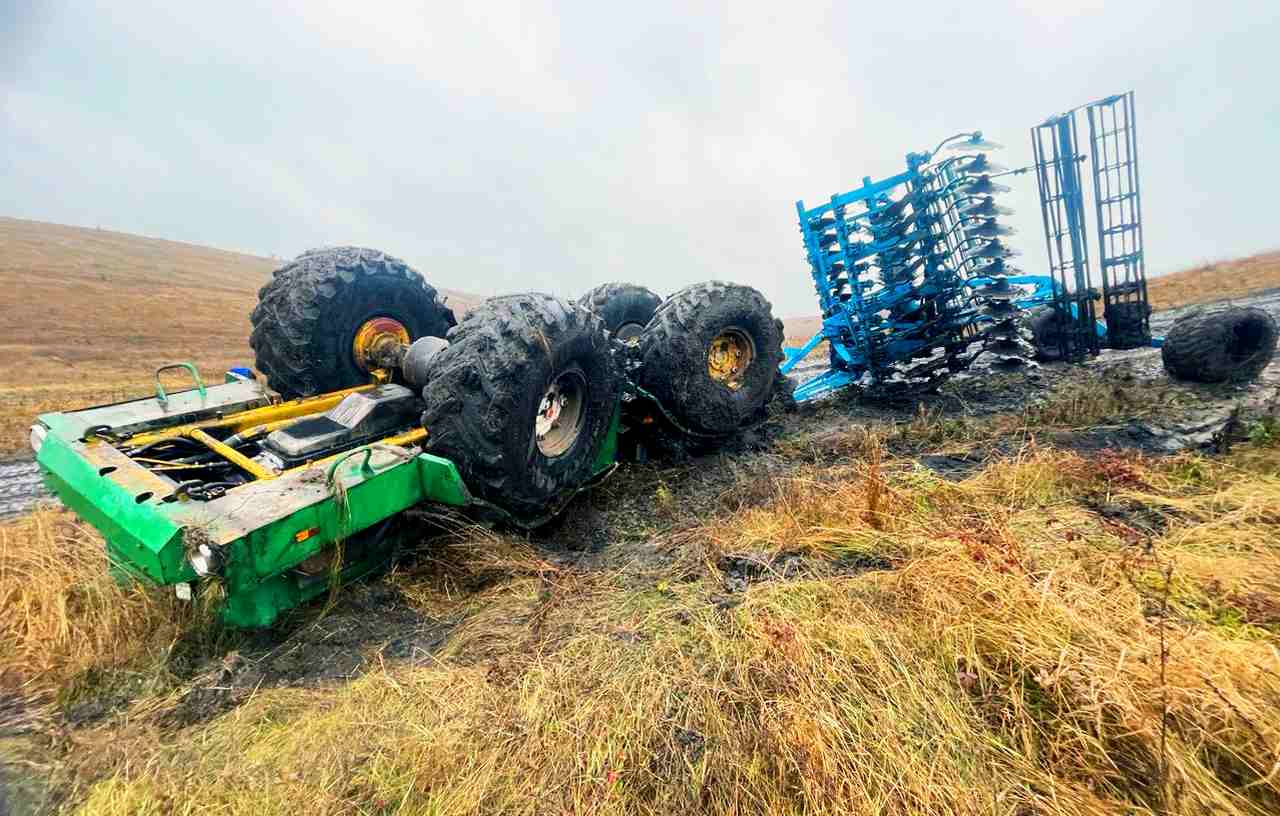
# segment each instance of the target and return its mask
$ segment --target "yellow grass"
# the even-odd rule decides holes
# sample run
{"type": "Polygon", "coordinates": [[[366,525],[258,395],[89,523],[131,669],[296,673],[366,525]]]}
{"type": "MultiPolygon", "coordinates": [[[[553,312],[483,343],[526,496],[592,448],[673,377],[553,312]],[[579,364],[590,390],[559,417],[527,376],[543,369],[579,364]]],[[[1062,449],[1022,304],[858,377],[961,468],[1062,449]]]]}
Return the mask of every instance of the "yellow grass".
{"type": "Polygon", "coordinates": [[[162,654],[181,627],[183,618],[169,593],[116,582],[108,575],[108,564],[101,536],[67,512],[41,510],[0,525],[0,680],[0,687],[20,688],[37,697],[58,689],[85,672],[107,668],[132,660],[149,649],[162,654]]]}
{"type": "MultiPolygon", "coordinates": [[[[352,683],[323,688],[263,690],[230,714],[172,733],[158,730],[174,686],[143,695],[120,718],[69,733],[66,760],[75,770],[77,812],[93,814],[294,813],[303,801],[309,813],[1064,813],[1275,813],[1280,798],[1280,448],[1244,446],[1224,461],[1182,456],[1156,462],[1117,453],[1090,460],[1033,445],[955,484],[886,456],[873,434],[849,460],[769,482],[768,498],[671,536],[671,562],[592,571],[552,565],[519,540],[474,530],[435,545],[434,569],[392,579],[425,614],[463,620],[437,655],[422,665],[386,664],[352,683]],[[756,583],[726,609],[717,559],[742,552],[771,565],[778,554],[807,555],[816,572],[756,583]],[[1132,503],[1170,513],[1168,527],[1155,535],[1089,510],[1099,502],[1132,503]],[[859,571],[871,557],[888,570],[859,571]]],[[[128,611],[92,606],[106,635],[50,638],[58,655],[42,657],[36,638],[21,654],[64,677],[171,647],[174,617],[132,588],[113,599],[128,611]]],[[[96,564],[80,558],[67,571],[75,580],[39,581],[49,609],[95,585],[96,564]]],[[[44,545],[69,546],[78,533],[66,527],[44,545]]],[[[67,524],[45,514],[35,524],[67,524]]]]}
{"type": "Polygon", "coordinates": [[[400,579],[423,608],[475,608],[435,661],[419,667],[390,666],[336,689],[263,691],[241,709],[161,742],[143,715],[127,726],[74,736],[99,780],[87,789],[81,813],[293,813],[305,801],[309,813],[1273,813],[1280,804],[1280,662],[1274,606],[1280,592],[1280,450],[1247,450],[1228,462],[1116,460],[1102,469],[1064,452],[1030,449],[957,485],[901,468],[884,477],[866,459],[780,481],[772,502],[743,510],[682,536],[704,564],[695,576],[556,570],[513,541],[490,538],[448,552],[459,569],[509,567],[503,578],[470,597],[448,599],[437,584],[400,579]],[[719,554],[805,552],[836,564],[868,551],[890,558],[896,570],[761,583],[731,610],[716,606],[719,554]],[[1099,495],[1167,504],[1182,514],[1166,533],[1148,540],[1082,509],[1081,500],[1099,495]],[[870,482],[882,478],[880,508],[869,516],[870,482]]]}
{"type": "MultiPolygon", "coordinates": [[[[1260,814],[1280,813],[1280,465],[1280,446],[1247,443],[1219,460],[1187,455],[1153,461],[1115,452],[1087,458],[1033,443],[957,482],[945,481],[888,448],[967,445],[983,431],[924,413],[904,424],[784,441],[774,455],[814,463],[781,476],[746,469],[709,513],[681,521],[681,493],[662,484],[652,502],[675,526],[600,567],[564,565],[518,537],[471,529],[424,543],[429,554],[416,568],[387,578],[424,617],[459,622],[437,653],[417,663],[378,660],[383,642],[365,646],[376,668],[354,681],[311,688],[262,688],[229,712],[183,727],[166,718],[184,696],[217,685],[216,676],[170,672],[176,654],[209,635],[204,615],[179,607],[166,592],[110,581],[100,538],[65,512],[44,510],[0,526],[0,702],[43,706],[40,769],[56,768],[67,811],[89,814],[391,814],[520,813],[1260,814]],[[56,726],[58,715],[107,687],[121,702],[118,711],[90,725],[56,726]],[[764,580],[730,594],[720,564],[729,555],[759,563],[764,580]]],[[[988,423],[1005,435],[1093,423],[1137,410],[1127,391],[1084,379],[1038,409],[988,423]]],[[[59,370],[54,352],[9,327],[6,343],[32,370],[59,370]]],[[[201,362],[242,349],[252,291],[236,312],[240,345],[190,347],[201,362]]],[[[139,340],[140,350],[180,341],[159,320],[139,340]]],[[[110,353],[85,346],[84,370],[114,371],[110,353]]],[[[117,293],[87,286],[94,272],[60,271],[109,305],[117,293]]],[[[38,399],[81,401],[80,383],[38,399]]],[[[21,378],[6,373],[0,393],[14,400],[21,378]]],[[[201,290],[214,300],[219,278],[211,270],[201,290]]],[[[32,228],[0,219],[0,235],[32,228]]],[[[118,333],[128,317],[104,306],[118,333]]],[[[49,332],[86,331],[49,319],[49,332]]],[[[90,241],[94,231],[74,231],[67,241],[90,241]]],[[[197,649],[217,661],[227,647],[197,649]]]]}
{"type": "Polygon", "coordinates": [[[1241,259],[1205,264],[1178,272],[1150,279],[1148,292],[1152,307],[1158,310],[1229,298],[1239,297],[1262,290],[1280,287],[1280,252],[1269,252],[1241,259]]]}

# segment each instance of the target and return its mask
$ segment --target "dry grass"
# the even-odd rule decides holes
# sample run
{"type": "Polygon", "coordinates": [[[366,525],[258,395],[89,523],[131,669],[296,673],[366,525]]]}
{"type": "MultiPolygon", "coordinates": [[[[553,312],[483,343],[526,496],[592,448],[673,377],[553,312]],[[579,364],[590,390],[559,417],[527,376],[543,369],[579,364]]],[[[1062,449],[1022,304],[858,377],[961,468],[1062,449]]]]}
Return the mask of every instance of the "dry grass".
{"type": "MultiPolygon", "coordinates": [[[[152,394],[151,377],[156,366],[173,361],[194,361],[205,376],[220,381],[222,372],[232,365],[252,365],[253,357],[248,347],[249,317],[260,287],[280,261],[193,245],[110,232],[0,217],[0,352],[7,362],[0,372],[0,455],[26,452],[28,427],[36,414],[152,394]]],[[[465,308],[470,299],[447,292],[455,308],[465,308]]]]}
{"type": "Polygon", "coordinates": [[[398,576],[397,583],[426,612],[464,617],[442,651],[424,665],[390,665],[337,688],[264,690],[229,715],[162,735],[146,699],[117,721],[71,734],[70,757],[82,776],[80,813],[292,813],[303,800],[311,813],[1253,813],[1274,813],[1280,804],[1280,515],[1280,448],[1242,447],[1224,461],[1185,456],[1156,462],[1114,453],[1093,460],[1033,446],[956,484],[887,458],[878,438],[863,433],[857,458],[773,481],[764,504],[746,505],[668,542],[681,556],[665,567],[588,571],[552,565],[519,541],[480,533],[437,551],[431,574],[398,576]],[[748,554],[766,564],[781,553],[827,567],[785,580],[770,573],[726,605],[716,562],[724,554],[748,554]],[[1091,509],[1100,503],[1156,509],[1168,524],[1155,533],[1091,509]],[[860,571],[870,558],[893,569],[860,571]]]}
{"type": "Polygon", "coordinates": [[[1280,252],[1269,252],[1241,259],[1204,264],[1190,269],[1150,279],[1149,284],[1149,298],[1153,309],[1159,310],[1229,298],[1236,298],[1262,290],[1280,287],[1280,252]]]}
{"type": "MultiPolygon", "coordinates": [[[[1203,264],[1189,269],[1149,279],[1149,300],[1155,311],[1243,296],[1263,290],[1280,287],[1280,252],[1269,252],[1237,260],[1203,264]]],[[[821,327],[821,321],[811,316],[799,316],[784,319],[787,345],[798,347],[808,341],[821,327]]]]}
{"type": "Polygon", "coordinates": [[[87,672],[100,671],[138,659],[147,649],[161,653],[189,621],[166,591],[147,591],[131,583],[116,583],[108,573],[108,562],[100,535],[66,512],[41,510],[0,525],[0,639],[0,687],[17,688],[38,697],[67,688],[68,683],[87,672]]]}

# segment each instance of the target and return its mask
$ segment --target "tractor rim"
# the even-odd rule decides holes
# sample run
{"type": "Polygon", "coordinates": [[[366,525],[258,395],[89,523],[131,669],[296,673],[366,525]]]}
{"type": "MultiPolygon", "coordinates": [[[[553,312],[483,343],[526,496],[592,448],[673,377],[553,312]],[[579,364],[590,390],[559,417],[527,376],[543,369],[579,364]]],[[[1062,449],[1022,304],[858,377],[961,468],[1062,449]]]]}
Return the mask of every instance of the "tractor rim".
{"type": "Polygon", "coordinates": [[[619,326],[615,334],[616,338],[625,345],[632,347],[638,346],[644,329],[644,325],[636,322],[628,322],[619,326]]]}
{"type": "Polygon", "coordinates": [[[353,357],[360,368],[367,372],[380,367],[376,362],[377,351],[390,345],[408,345],[411,339],[408,329],[401,323],[393,318],[381,316],[368,319],[357,329],[352,342],[353,357]]]}
{"type": "Polygon", "coordinates": [[[534,420],[536,441],[539,451],[548,458],[560,456],[575,446],[585,424],[586,379],[581,370],[576,366],[559,374],[548,386],[542,397],[534,420]]]}
{"type": "Polygon", "coordinates": [[[708,348],[707,367],[711,379],[735,391],[742,387],[744,374],[749,368],[755,357],[755,345],[749,334],[737,327],[730,327],[725,329],[712,340],[708,348]]]}

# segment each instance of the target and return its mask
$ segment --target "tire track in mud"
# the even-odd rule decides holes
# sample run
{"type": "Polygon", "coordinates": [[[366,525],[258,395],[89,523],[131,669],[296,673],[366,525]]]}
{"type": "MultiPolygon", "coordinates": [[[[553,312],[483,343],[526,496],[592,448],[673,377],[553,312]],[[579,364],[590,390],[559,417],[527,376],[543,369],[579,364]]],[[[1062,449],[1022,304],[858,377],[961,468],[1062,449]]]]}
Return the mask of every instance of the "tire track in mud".
{"type": "Polygon", "coordinates": [[[37,465],[34,460],[18,460],[0,463],[0,519],[7,519],[28,511],[41,499],[52,498],[44,487],[37,465]]]}
{"type": "MultiPolygon", "coordinates": [[[[41,500],[57,501],[44,487],[37,465],[33,460],[13,460],[0,463],[0,519],[7,519],[29,511],[41,500]]],[[[1125,362],[1141,372],[1153,376],[1159,374],[1161,367],[1158,352],[1152,349],[1140,349],[1126,352],[1107,352],[1098,359],[1102,364],[1125,362]]],[[[1230,299],[1221,303],[1262,307],[1280,319],[1280,288],[1267,290],[1248,297],[1230,299]]],[[[1199,307],[1188,306],[1163,311],[1152,315],[1151,328],[1154,334],[1163,335],[1177,318],[1199,307]]],[[[803,362],[790,375],[793,381],[799,383],[826,368],[825,352],[814,353],[812,360],[803,362]]],[[[1280,386],[1280,353],[1261,377],[1257,385],[1267,387],[1280,386]]]]}

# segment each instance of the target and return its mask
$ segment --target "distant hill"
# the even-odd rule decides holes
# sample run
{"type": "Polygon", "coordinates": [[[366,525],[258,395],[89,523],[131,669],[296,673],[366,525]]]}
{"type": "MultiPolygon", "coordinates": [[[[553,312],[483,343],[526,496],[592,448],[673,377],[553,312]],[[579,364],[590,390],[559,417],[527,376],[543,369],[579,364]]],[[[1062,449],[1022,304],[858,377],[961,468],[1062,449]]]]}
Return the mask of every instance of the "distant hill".
{"type": "Polygon", "coordinates": [[[1240,259],[1204,264],[1177,272],[1149,279],[1148,286],[1149,298],[1154,309],[1159,310],[1238,297],[1269,289],[1280,287],[1280,251],[1272,251],[1240,259]]]}
{"type": "MultiPolygon", "coordinates": [[[[25,446],[25,430],[35,413],[147,393],[150,374],[161,363],[191,360],[209,377],[219,377],[227,366],[254,362],[248,346],[249,318],[260,287],[283,261],[177,242],[107,231],[0,217],[0,378],[0,455],[25,446]]],[[[460,316],[481,298],[444,290],[450,304],[460,316]]]]}

